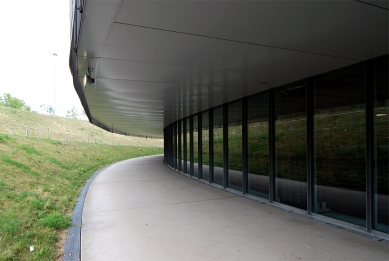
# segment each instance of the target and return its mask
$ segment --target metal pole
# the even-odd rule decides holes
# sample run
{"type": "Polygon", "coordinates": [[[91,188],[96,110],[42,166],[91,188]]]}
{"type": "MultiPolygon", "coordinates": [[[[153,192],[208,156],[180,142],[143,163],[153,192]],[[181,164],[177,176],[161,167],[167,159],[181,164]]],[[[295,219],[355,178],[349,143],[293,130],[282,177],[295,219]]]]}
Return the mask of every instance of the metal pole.
{"type": "Polygon", "coordinates": [[[248,129],[248,99],[243,97],[242,102],[242,168],[243,180],[242,193],[244,194],[248,193],[248,187],[249,189],[248,180],[248,129]]]}
{"type": "MultiPolygon", "coordinates": [[[[55,60],[55,73],[54,88],[54,113],[55,117],[57,115],[56,104],[56,74],[57,60],[56,58],[55,60]]],[[[57,53],[53,53],[53,57],[54,55],[57,59],[58,56],[58,54],[57,53]]]]}
{"type": "Polygon", "coordinates": [[[307,159],[306,157],[307,163],[307,181],[308,185],[307,198],[307,209],[308,215],[311,215],[312,213],[317,211],[316,206],[315,180],[314,155],[314,95],[314,83],[312,79],[308,79],[307,84],[306,102],[307,110],[307,159]]]}
{"type": "Polygon", "coordinates": [[[271,203],[274,201],[276,193],[275,188],[276,165],[275,150],[275,99],[274,90],[270,90],[269,93],[269,202],[271,203]]]}

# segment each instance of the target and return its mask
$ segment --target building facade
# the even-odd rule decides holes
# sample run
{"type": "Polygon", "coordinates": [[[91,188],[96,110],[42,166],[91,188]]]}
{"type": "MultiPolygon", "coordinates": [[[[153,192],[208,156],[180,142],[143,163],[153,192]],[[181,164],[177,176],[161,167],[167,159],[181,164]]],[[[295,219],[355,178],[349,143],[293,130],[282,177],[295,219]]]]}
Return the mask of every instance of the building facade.
{"type": "Polygon", "coordinates": [[[388,23],[389,1],[370,0],[346,1],[140,1],[112,0],[108,1],[70,0],[71,38],[70,65],[75,89],[79,96],[90,122],[111,132],[148,138],[163,138],[165,153],[164,163],[172,169],[203,182],[314,218],[366,233],[389,239],[389,150],[388,23]]]}
{"type": "Polygon", "coordinates": [[[175,122],[166,127],[164,131],[165,149],[165,164],[178,171],[208,183],[254,197],[282,207],[289,207],[295,211],[334,223],[352,227],[372,234],[389,233],[389,111],[388,56],[378,58],[274,88],[200,112],[175,122]]]}

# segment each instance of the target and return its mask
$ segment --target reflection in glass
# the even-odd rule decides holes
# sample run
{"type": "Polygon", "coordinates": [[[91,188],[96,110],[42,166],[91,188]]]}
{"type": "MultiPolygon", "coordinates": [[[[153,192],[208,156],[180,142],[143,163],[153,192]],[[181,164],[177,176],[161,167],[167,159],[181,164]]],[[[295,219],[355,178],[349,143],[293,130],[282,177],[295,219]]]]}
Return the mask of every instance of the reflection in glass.
{"type": "Polygon", "coordinates": [[[299,84],[291,85],[275,91],[275,133],[276,155],[276,196],[275,201],[288,205],[302,209],[307,209],[307,186],[306,157],[306,84],[301,83],[299,84]]]}
{"type": "Polygon", "coordinates": [[[177,128],[177,123],[174,123],[173,126],[173,139],[174,155],[174,168],[177,169],[178,167],[178,158],[177,154],[178,150],[178,146],[177,141],[178,141],[177,128]]]}
{"type": "Polygon", "coordinates": [[[361,226],[365,226],[366,212],[366,143],[365,94],[365,67],[315,80],[315,87],[314,91],[315,99],[314,123],[315,157],[315,183],[316,197],[314,201],[314,212],[361,226]]]}
{"type": "Polygon", "coordinates": [[[184,154],[185,156],[184,151],[185,151],[184,142],[185,136],[186,136],[184,132],[184,127],[185,121],[183,120],[180,121],[181,131],[180,135],[181,143],[181,171],[184,172],[184,167],[185,161],[184,154]]]}
{"type": "Polygon", "coordinates": [[[194,167],[194,171],[193,176],[198,177],[198,117],[199,116],[195,115],[193,117],[193,151],[194,167]]]}
{"type": "Polygon", "coordinates": [[[213,110],[213,139],[214,161],[214,183],[221,185],[223,185],[223,107],[220,107],[213,110]]]}
{"type": "Polygon", "coordinates": [[[190,171],[190,118],[187,118],[186,121],[186,154],[186,167],[187,165],[186,173],[191,174],[190,171]]]}
{"type": "Polygon", "coordinates": [[[248,165],[249,169],[248,178],[248,193],[254,195],[267,199],[269,199],[269,138],[268,129],[269,131],[268,116],[268,92],[251,97],[247,99],[248,105],[248,165]]]}
{"type": "Polygon", "coordinates": [[[228,105],[228,158],[229,168],[228,175],[227,186],[236,190],[242,191],[242,135],[242,100],[228,105]]]}
{"type": "Polygon", "coordinates": [[[209,115],[208,111],[203,113],[202,114],[202,161],[203,165],[202,170],[202,179],[207,180],[208,182],[209,178],[209,115]]]}
{"type": "Polygon", "coordinates": [[[177,124],[177,167],[178,171],[181,171],[182,169],[182,146],[181,129],[181,121],[178,121],[177,124]]]}
{"type": "Polygon", "coordinates": [[[389,171],[389,107],[388,64],[388,59],[379,62],[375,65],[374,72],[374,118],[374,160],[376,168],[375,167],[373,178],[374,176],[374,197],[373,228],[376,230],[389,233],[389,171]]]}

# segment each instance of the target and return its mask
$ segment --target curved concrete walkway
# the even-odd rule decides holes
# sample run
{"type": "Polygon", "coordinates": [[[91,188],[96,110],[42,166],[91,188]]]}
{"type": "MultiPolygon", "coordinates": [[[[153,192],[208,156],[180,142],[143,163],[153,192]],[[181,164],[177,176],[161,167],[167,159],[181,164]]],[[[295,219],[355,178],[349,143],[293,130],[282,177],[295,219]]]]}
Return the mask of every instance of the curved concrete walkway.
{"type": "Polygon", "coordinates": [[[84,207],[81,243],[82,249],[81,255],[83,261],[112,260],[389,260],[389,245],[372,239],[319,223],[310,219],[286,212],[210,186],[176,173],[163,165],[163,156],[150,156],[123,161],[112,165],[102,171],[94,180],[87,194],[84,207]]]}

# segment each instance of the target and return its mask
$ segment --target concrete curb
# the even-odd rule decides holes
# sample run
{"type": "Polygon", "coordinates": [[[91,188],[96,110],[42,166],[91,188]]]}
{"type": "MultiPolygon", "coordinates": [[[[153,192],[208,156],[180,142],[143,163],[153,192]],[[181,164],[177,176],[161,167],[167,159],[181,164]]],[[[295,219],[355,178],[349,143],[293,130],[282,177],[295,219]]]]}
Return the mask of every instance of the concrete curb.
{"type": "Polygon", "coordinates": [[[85,198],[89,188],[95,177],[103,170],[109,166],[109,165],[95,172],[87,181],[82,189],[76,202],[75,206],[73,210],[72,215],[71,227],[69,227],[64,249],[62,261],[81,261],[81,236],[82,216],[85,198]]]}

